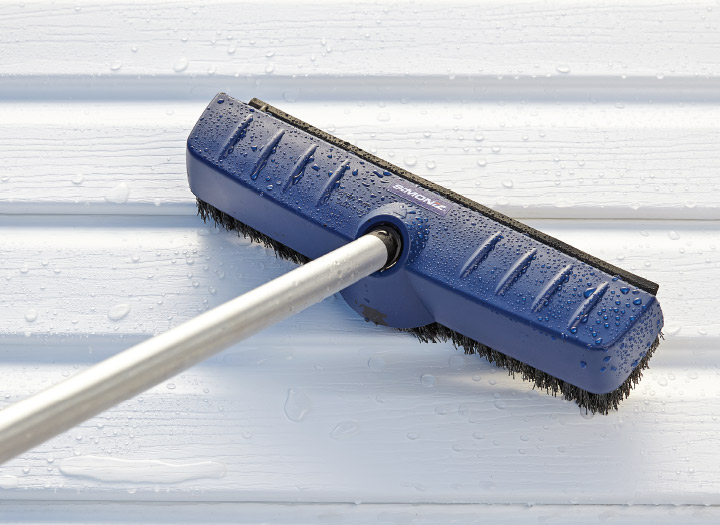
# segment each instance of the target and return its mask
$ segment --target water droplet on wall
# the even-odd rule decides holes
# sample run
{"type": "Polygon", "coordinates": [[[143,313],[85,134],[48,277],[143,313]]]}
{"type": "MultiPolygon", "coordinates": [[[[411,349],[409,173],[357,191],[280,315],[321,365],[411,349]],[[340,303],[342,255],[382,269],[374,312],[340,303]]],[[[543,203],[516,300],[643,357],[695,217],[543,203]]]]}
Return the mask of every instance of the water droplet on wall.
{"type": "Polygon", "coordinates": [[[420,379],[421,384],[426,387],[433,387],[435,384],[435,377],[431,374],[423,374],[420,379]]]}
{"type": "Polygon", "coordinates": [[[109,309],[107,313],[107,318],[113,321],[118,321],[126,317],[130,311],[130,306],[127,304],[117,304],[109,309]]]}
{"type": "Polygon", "coordinates": [[[114,187],[106,193],[104,197],[107,202],[112,203],[118,204],[122,204],[127,202],[129,197],[129,187],[127,183],[123,182],[114,187]]]}
{"type": "Polygon", "coordinates": [[[358,434],[360,432],[360,428],[357,422],[353,421],[344,421],[337,424],[330,434],[331,438],[337,440],[341,440],[346,439],[358,434]]]}
{"type": "Polygon", "coordinates": [[[295,422],[301,422],[307,415],[310,412],[312,404],[310,399],[304,391],[294,388],[290,388],[288,391],[284,411],[288,419],[295,422]]]}
{"type": "Polygon", "coordinates": [[[187,58],[183,57],[179,59],[173,64],[173,69],[174,71],[179,73],[185,71],[188,66],[189,62],[188,62],[187,58]]]}

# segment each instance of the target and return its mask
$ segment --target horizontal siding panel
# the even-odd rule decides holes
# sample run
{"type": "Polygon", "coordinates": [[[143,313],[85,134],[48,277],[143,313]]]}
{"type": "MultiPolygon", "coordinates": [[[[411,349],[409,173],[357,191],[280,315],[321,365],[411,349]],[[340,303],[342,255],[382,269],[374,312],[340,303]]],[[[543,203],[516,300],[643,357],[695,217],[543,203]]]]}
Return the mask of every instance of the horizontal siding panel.
{"type": "Polygon", "coordinates": [[[206,2],[202,5],[177,2],[144,2],[76,4],[72,2],[29,2],[4,6],[0,12],[0,43],[4,50],[0,63],[0,74],[11,75],[154,75],[171,74],[185,79],[194,75],[224,74],[229,75],[379,74],[400,75],[530,75],[643,76],[652,78],[703,77],[718,75],[720,36],[717,6],[713,1],[649,3],[639,1],[621,5],[557,0],[541,3],[495,0],[478,5],[462,1],[442,2],[395,2],[388,6],[373,3],[316,1],[303,3],[300,9],[294,2],[206,2]]]}
{"type": "MultiPolygon", "coordinates": [[[[399,101],[337,100],[331,103],[272,101],[285,110],[428,179],[514,217],[557,218],[720,219],[720,181],[716,176],[720,169],[717,124],[720,119],[720,106],[713,104],[614,104],[480,101],[470,102],[418,101],[406,104],[399,101]]],[[[0,104],[0,135],[6,160],[0,171],[0,212],[15,214],[194,214],[194,198],[187,186],[185,166],[185,141],[206,102],[188,101],[0,104]]]]}

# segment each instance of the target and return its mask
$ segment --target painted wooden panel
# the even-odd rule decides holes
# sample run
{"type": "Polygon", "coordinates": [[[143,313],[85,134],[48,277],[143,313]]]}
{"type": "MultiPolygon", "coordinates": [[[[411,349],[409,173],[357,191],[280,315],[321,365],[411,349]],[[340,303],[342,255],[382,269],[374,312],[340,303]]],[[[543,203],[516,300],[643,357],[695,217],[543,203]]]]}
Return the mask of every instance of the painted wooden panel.
{"type": "Polygon", "coordinates": [[[185,138],[208,100],[220,90],[246,100],[255,95],[405,168],[657,282],[666,319],[665,338],[643,379],[617,413],[593,417],[445,344],[421,344],[409,336],[364,322],[337,295],[0,467],[0,520],[4,523],[260,523],[600,522],[715,523],[720,502],[720,364],[716,290],[720,275],[720,82],[720,7],[713,1],[601,3],[581,1],[395,2],[247,2],[73,3],[42,0],[0,5],[0,408],[293,268],[264,248],[201,223],[185,181],[185,138]]]}

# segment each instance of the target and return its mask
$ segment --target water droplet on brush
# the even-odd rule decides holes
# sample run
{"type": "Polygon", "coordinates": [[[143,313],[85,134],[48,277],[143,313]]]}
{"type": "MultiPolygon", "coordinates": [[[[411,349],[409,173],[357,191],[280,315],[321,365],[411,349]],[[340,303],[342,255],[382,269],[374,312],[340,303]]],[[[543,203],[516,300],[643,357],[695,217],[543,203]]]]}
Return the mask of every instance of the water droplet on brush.
{"type": "Polygon", "coordinates": [[[79,185],[83,183],[84,181],[84,176],[80,174],[76,174],[71,178],[71,182],[75,185],[79,185]]]}
{"type": "Polygon", "coordinates": [[[118,61],[113,61],[110,65],[111,72],[112,71],[116,71],[120,70],[122,66],[122,62],[118,61]]]}
{"type": "Polygon", "coordinates": [[[419,434],[418,434],[414,432],[409,432],[406,437],[410,440],[416,440],[419,438],[419,434]]]}
{"type": "Polygon", "coordinates": [[[481,159],[477,159],[477,165],[481,167],[485,167],[487,164],[487,163],[486,159],[482,158],[481,159]]]}
{"type": "Polygon", "coordinates": [[[426,167],[429,169],[435,169],[436,167],[436,163],[433,161],[430,161],[426,162],[426,167]]]}
{"type": "Polygon", "coordinates": [[[117,185],[107,192],[104,197],[107,202],[112,203],[118,204],[122,204],[127,202],[129,197],[129,187],[127,183],[123,182],[117,185]]]}
{"type": "Polygon", "coordinates": [[[435,377],[431,374],[423,374],[420,379],[422,385],[426,387],[433,387],[435,384],[435,377]]]}
{"type": "Polygon", "coordinates": [[[381,122],[386,122],[390,120],[391,118],[388,112],[379,112],[377,116],[377,120],[381,122]]]}
{"type": "Polygon", "coordinates": [[[672,240],[678,240],[680,239],[680,235],[675,231],[672,230],[668,232],[668,237],[672,240]]]}
{"type": "Polygon", "coordinates": [[[360,428],[357,422],[353,421],[344,421],[337,424],[330,434],[331,438],[335,440],[341,440],[349,438],[356,435],[360,432],[360,428]]]}
{"type": "Polygon", "coordinates": [[[567,74],[570,73],[571,69],[568,65],[564,64],[556,66],[556,71],[563,74],[567,74]]]}
{"type": "Polygon", "coordinates": [[[29,322],[33,322],[37,319],[38,315],[38,313],[36,309],[31,308],[26,311],[24,316],[26,321],[29,322]]]}
{"type": "Polygon", "coordinates": [[[417,163],[417,158],[413,156],[408,156],[403,159],[404,162],[406,166],[410,167],[414,167],[417,163]]]}
{"type": "Polygon", "coordinates": [[[268,63],[265,68],[265,72],[266,74],[270,74],[274,72],[275,67],[273,63],[268,63]]]}
{"type": "Polygon", "coordinates": [[[113,321],[118,321],[126,317],[130,311],[130,306],[127,304],[117,304],[109,309],[107,313],[107,318],[113,321]]]}
{"type": "Polygon", "coordinates": [[[514,184],[512,180],[504,180],[502,183],[503,187],[508,188],[513,188],[514,184]]]}
{"type": "Polygon", "coordinates": [[[299,422],[303,420],[311,410],[311,400],[304,391],[294,388],[289,388],[286,401],[284,408],[284,412],[288,419],[295,422],[299,422]]]}

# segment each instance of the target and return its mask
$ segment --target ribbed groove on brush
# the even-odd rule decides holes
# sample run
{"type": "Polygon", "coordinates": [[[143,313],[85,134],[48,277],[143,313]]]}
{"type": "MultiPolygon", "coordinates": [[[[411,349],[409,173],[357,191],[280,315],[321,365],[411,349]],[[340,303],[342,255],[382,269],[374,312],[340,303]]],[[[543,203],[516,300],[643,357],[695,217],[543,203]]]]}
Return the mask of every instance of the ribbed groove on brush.
{"type": "Polygon", "coordinates": [[[609,286],[608,282],[604,282],[596,288],[594,292],[581,304],[568,321],[568,329],[571,330],[576,329],[581,322],[583,322],[584,318],[588,317],[594,308],[606,292],[609,286]]]}
{"type": "Polygon", "coordinates": [[[261,153],[254,166],[250,176],[252,180],[256,180],[261,171],[264,169],[270,156],[275,153],[277,147],[285,132],[284,128],[279,130],[271,138],[262,148],[261,153]]]}
{"type": "Polygon", "coordinates": [[[546,285],[538,294],[531,308],[535,312],[539,312],[547,304],[549,300],[558,290],[572,272],[573,268],[573,264],[570,264],[561,269],[546,285]]]}
{"type": "Polygon", "coordinates": [[[318,205],[326,203],[329,199],[332,193],[339,185],[340,181],[349,168],[351,162],[347,159],[340,164],[327,182],[318,201],[318,205]]]}
{"type": "Polygon", "coordinates": [[[253,120],[252,115],[248,115],[245,119],[240,122],[231,136],[225,145],[219,157],[219,160],[225,160],[237,145],[239,141],[245,137],[248,127],[253,120]]]}
{"type": "Polygon", "coordinates": [[[495,293],[498,295],[502,295],[519,279],[521,275],[530,264],[537,252],[537,248],[534,248],[522,255],[505,274],[495,288],[495,293]]]}
{"type": "Polygon", "coordinates": [[[483,242],[471,256],[467,259],[460,272],[460,278],[465,278],[475,271],[480,264],[487,258],[491,251],[495,248],[499,241],[503,239],[501,232],[497,231],[483,242]]]}
{"type": "Polygon", "coordinates": [[[305,173],[305,170],[308,164],[312,159],[315,152],[318,146],[317,144],[312,144],[298,159],[291,171],[291,173],[286,182],[283,188],[283,192],[287,191],[291,186],[297,184],[303,177],[305,173]]]}

